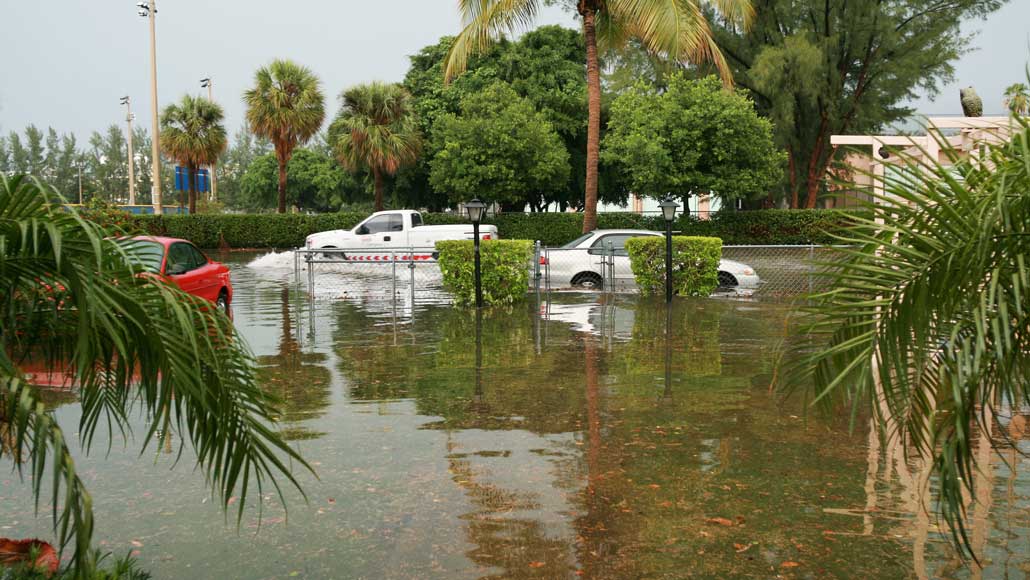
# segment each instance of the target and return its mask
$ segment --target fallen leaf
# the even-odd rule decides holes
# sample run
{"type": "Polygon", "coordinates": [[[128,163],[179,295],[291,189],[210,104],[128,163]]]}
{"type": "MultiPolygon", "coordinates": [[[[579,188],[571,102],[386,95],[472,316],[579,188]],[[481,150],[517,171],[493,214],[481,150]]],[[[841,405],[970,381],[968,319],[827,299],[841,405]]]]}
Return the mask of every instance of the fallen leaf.
{"type": "Polygon", "coordinates": [[[136,547],[143,547],[143,543],[140,542],[136,540],[134,540],[130,542],[130,544],[136,547]]]}
{"type": "Polygon", "coordinates": [[[530,568],[539,568],[545,566],[545,562],[538,561],[534,561],[529,563],[530,568]]]}
{"type": "Polygon", "coordinates": [[[710,524],[731,527],[735,525],[734,522],[728,519],[720,517],[715,517],[713,518],[706,518],[704,523],[710,524]]]}
{"type": "Polygon", "coordinates": [[[793,561],[786,561],[782,563],[781,563],[780,567],[785,568],[791,568],[800,566],[801,565],[797,562],[793,561]]]}

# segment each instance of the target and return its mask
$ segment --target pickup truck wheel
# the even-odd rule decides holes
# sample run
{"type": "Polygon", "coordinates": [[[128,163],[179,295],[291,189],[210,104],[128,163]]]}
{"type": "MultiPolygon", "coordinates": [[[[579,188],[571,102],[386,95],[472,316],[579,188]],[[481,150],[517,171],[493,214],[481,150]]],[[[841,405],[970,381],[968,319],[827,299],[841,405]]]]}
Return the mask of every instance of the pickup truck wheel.
{"type": "MultiPolygon", "coordinates": [[[[346,261],[347,257],[345,253],[335,252],[326,252],[321,254],[322,259],[329,260],[333,260],[346,261]]],[[[324,246],[319,249],[329,249],[333,250],[337,249],[336,246],[324,246]]]]}
{"type": "Polygon", "coordinates": [[[603,280],[600,275],[594,272],[578,273],[572,280],[572,287],[588,290],[598,290],[603,288],[603,280]]]}

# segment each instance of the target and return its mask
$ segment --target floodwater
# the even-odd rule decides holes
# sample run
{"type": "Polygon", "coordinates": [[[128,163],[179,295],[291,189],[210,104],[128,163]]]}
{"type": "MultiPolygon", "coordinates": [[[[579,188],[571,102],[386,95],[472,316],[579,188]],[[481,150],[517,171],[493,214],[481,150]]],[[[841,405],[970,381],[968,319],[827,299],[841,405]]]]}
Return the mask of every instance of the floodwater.
{"type": "MultiPolygon", "coordinates": [[[[1024,459],[1013,450],[991,458],[977,475],[978,497],[970,498],[971,540],[985,568],[958,559],[931,514],[926,466],[910,459],[861,421],[851,430],[847,412],[832,416],[805,414],[803,405],[769,393],[777,358],[789,344],[786,304],[714,299],[678,300],[669,313],[661,302],[568,293],[482,314],[434,304],[415,308],[343,294],[312,301],[287,281],[293,268],[247,268],[251,254],[225,257],[233,268],[235,321],[259,359],[261,381],[284,401],[282,430],[318,473],[299,475],[308,500],[290,491],[286,513],[267,489],[260,510],[248,508],[239,526],[216,505],[187,453],[174,465],[180,439],[140,455],[137,442],[76,458],[94,500],[98,546],[117,555],[133,552],[157,578],[596,578],[1024,578],[1030,573],[1030,485],[1024,459]]],[[[0,536],[51,538],[47,505],[34,517],[29,487],[12,473],[0,479],[0,536]]],[[[72,433],[80,412],[70,397],[54,397],[55,416],[72,433]]]]}

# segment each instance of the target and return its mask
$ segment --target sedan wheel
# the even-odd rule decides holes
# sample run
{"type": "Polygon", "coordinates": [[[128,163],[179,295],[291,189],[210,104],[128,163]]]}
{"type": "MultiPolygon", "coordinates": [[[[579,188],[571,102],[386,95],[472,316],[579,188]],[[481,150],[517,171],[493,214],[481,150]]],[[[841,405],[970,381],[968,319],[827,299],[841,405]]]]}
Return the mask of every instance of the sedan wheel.
{"type": "Polygon", "coordinates": [[[222,291],[219,295],[216,301],[216,305],[219,309],[228,314],[230,310],[230,305],[228,297],[226,293],[222,291]]]}

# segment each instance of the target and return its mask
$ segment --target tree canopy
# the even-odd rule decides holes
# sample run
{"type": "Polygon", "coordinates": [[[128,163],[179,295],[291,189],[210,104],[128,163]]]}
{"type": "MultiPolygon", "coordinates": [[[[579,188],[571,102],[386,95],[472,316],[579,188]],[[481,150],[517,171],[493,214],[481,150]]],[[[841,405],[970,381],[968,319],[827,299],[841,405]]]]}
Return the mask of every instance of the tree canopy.
{"type": "Polygon", "coordinates": [[[544,203],[546,194],[562,189],[569,178],[568,154],[559,136],[543,113],[537,112],[529,101],[520,97],[507,83],[497,82],[482,91],[468,95],[461,101],[460,116],[448,113],[439,116],[434,124],[430,181],[435,190],[448,192],[453,202],[479,197],[508,205],[520,211],[527,203],[537,207],[544,203]]]}
{"type": "Polygon", "coordinates": [[[829,142],[832,134],[876,132],[886,125],[903,120],[914,112],[903,104],[921,94],[936,95],[943,85],[954,78],[953,62],[969,48],[971,37],[962,33],[961,22],[988,15],[1004,4],[1005,0],[953,0],[945,2],[921,0],[753,0],[756,17],[749,32],[742,33],[738,26],[715,20],[715,38],[733,70],[736,83],[752,91],[760,112],[774,121],[777,144],[787,150],[789,162],[786,199],[791,207],[814,207],[825,187],[825,172],[836,153],[829,142]]]}
{"type": "MultiPolygon", "coordinates": [[[[291,179],[287,182],[286,199],[288,204],[309,211],[338,211],[346,204],[367,202],[371,197],[367,180],[362,177],[354,177],[343,169],[336,160],[324,153],[305,148],[295,150],[286,167],[291,179]]],[[[249,164],[239,180],[239,192],[233,201],[233,206],[253,211],[275,208],[277,203],[277,180],[278,164],[274,153],[267,153],[257,157],[249,164]]]]}
{"type": "Polygon", "coordinates": [[[627,188],[639,194],[662,198],[669,194],[681,196],[709,193],[728,200],[766,195],[781,179],[784,156],[774,145],[772,123],[756,114],[753,103],[740,91],[725,91],[716,77],[690,81],[682,74],[673,74],[664,93],[642,82],[615,99],[601,157],[614,167],[617,178],[627,188]]]}

